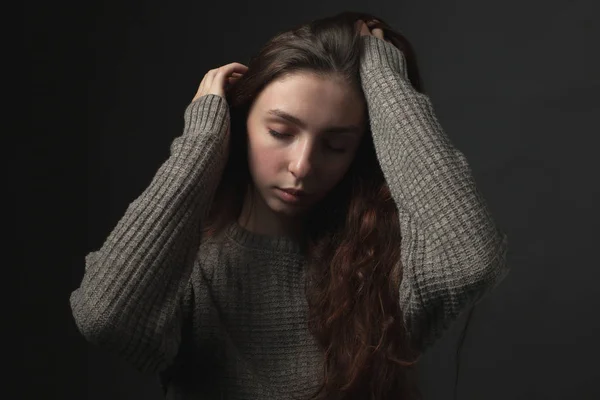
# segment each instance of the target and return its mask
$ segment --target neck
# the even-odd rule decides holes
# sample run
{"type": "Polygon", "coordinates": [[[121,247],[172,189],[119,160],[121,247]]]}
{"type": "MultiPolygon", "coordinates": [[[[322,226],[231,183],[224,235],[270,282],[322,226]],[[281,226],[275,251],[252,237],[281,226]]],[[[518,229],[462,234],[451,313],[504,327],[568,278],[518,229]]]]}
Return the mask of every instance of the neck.
{"type": "Polygon", "coordinates": [[[288,216],[277,214],[271,210],[253,186],[246,191],[243,203],[242,210],[238,219],[238,224],[253,233],[270,236],[283,236],[295,238],[300,238],[304,231],[302,218],[288,216]]]}

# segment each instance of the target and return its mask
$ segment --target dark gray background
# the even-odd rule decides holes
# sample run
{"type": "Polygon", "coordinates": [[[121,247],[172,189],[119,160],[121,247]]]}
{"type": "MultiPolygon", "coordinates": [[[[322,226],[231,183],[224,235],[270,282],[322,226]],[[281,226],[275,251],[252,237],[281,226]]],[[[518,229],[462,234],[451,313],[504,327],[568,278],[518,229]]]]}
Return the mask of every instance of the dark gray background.
{"type": "MultiPolygon", "coordinates": [[[[17,134],[18,145],[5,150],[14,167],[6,169],[20,198],[15,203],[17,246],[21,293],[18,324],[23,345],[17,348],[19,363],[28,371],[25,398],[99,399],[160,399],[157,378],[141,375],[115,357],[87,344],[77,331],[70,314],[68,298],[83,276],[85,254],[99,247],[131,201],[140,194],[168,154],[170,142],[182,131],[184,110],[207,70],[232,61],[245,63],[268,38],[292,25],[345,10],[366,11],[380,16],[407,36],[415,48],[425,86],[445,131],[466,156],[499,224],[509,234],[511,272],[504,282],[474,310],[460,357],[458,399],[600,399],[598,262],[599,216],[598,144],[600,108],[599,6],[593,1],[485,1],[477,0],[345,1],[289,3],[259,0],[248,3],[185,1],[86,2],[82,7],[27,4],[24,35],[29,56],[28,104],[24,105],[26,132],[17,134]]],[[[459,338],[466,321],[464,314],[423,358],[421,379],[425,400],[452,399],[459,338]]]]}

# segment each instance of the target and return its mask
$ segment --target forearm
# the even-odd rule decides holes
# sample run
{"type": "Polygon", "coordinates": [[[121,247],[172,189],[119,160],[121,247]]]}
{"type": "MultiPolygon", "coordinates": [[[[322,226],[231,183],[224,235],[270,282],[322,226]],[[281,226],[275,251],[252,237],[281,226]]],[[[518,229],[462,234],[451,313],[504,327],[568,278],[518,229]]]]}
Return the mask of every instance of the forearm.
{"type": "Polygon", "coordinates": [[[495,223],[485,200],[477,187],[470,167],[464,155],[453,145],[436,118],[430,99],[413,88],[406,76],[402,52],[382,40],[370,36],[365,44],[365,58],[361,66],[362,85],[368,105],[373,139],[379,162],[399,212],[399,221],[402,234],[401,259],[404,270],[400,291],[401,303],[412,328],[425,342],[434,338],[470,303],[479,298],[507,273],[506,256],[507,238],[495,223]]]}
{"type": "Polygon", "coordinates": [[[86,258],[86,271],[80,286],[71,296],[71,305],[78,327],[90,341],[113,348],[141,368],[152,368],[149,364],[160,364],[174,356],[178,345],[178,338],[166,334],[177,331],[178,317],[178,303],[189,278],[200,239],[200,223],[208,210],[226,160],[228,111],[225,101],[216,96],[206,96],[190,104],[186,110],[184,133],[172,142],[170,156],[160,167],[149,185],[139,197],[133,201],[99,250],[91,253],[86,258]]]}

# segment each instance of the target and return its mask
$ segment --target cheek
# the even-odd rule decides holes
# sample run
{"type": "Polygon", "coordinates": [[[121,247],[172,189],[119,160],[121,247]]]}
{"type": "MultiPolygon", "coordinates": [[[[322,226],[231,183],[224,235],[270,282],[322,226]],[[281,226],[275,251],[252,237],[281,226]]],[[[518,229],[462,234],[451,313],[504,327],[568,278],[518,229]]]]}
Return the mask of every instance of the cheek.
{"type": "Polygon", "coordinates": [[[339,182],[343,177],[347,171],[349,167],[349,163],[341,163],[338,165],[327,165],[326,170],[322,175],[327,182],[328,186],[333,186],[339,182]]]}
{"type": "Polygon", "coordinates": [[[249,167],[253,180],[257,185],[268,184],[272,184],[273,179],[281,165],[282,156],[280,151],[269,146],[268,143],[260,138],[250,137],[248,144],[248,157],[249,167]]]}
{"type": "Polygon", "coordinates": [[[347,172],[350,166],[352,159],[337,160],[330,159],[323,163],[319,169],[318,173],[316,174],[319,178],[319,184],[321,191],[327,192],[337,185],[340,182],[347,172]]]}

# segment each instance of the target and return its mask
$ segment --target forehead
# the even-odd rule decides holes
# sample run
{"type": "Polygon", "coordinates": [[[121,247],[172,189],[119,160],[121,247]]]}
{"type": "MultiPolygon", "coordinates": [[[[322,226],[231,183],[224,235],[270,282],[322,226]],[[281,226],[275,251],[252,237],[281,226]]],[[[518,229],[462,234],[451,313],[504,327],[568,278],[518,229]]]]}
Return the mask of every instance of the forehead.
{"type": "Polygon", "coordinates": [[[365,110],[364,98],[361,92],[341,79],[328,76],[321,76],[308,72],[298,72],[270,82],[262,91],[256,99],[253,106],[253,111],[267,117],[269,110],[277,109],[293,115],[303,120],[313,128],[318,129],[331,125],[346,125],[351,124],[360,125],[363,121],[365,110]]]}

